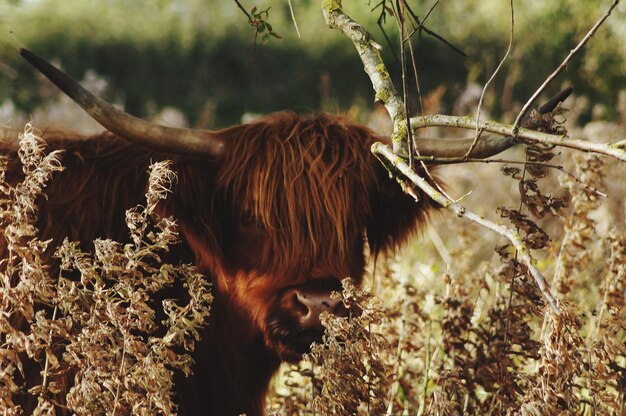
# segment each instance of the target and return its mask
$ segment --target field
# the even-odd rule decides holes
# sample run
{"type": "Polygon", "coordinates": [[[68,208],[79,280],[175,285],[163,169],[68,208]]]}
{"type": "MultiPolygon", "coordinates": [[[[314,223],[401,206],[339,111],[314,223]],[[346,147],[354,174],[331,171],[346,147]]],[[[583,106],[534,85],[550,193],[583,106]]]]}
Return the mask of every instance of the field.
{"type": "MultiPolygon", "coordinates": [[[[436,166],[431,171],[448,198],[481,217],[512,230],[524,249],[515,248],[508,239],[445,208],[436,210],[409,243],[392,254],[369,260],[364,287],[356,287],[347,275],[339,299],[358,313],[344,318],[324,313],[325,336],[298,365],[283,364],[272,382],[266,404],[268,415],[613,415],[626,416],[626,166],[624,160],[596,153],[524,142],[488,160],[436,166]],[[549,288],[542,290],[533,270],[544,276],[549,288]]],[[[89,247],[66,241],[56,255],[61,277],[50,274],[48,243],[37,238],[37,202],[63,165],[63,153],[50,152],[37,129],[53,125],[89,134],[102,130],[69,99],[10,60],[8,51],[0,83],[12,86],[0,94],[0,131],[5,147],[15,146],[18,133],[23,132],[19,160],[0,159],[0,228],[3,236],[0,278],[0,415],[21,415],[16,403],[31,362],[37,362],[41,379],[29,392],[38,399],[36,415],[52,415],[61,409],[78,414],[175,414],[172,373],[191,369],[190,353],[197,345],[200,330],[211,313],[212,287],[191,265],[161,264],[159,254],[176,247],[180,238],[175,221],[154,215],[157,202],[168,197],[175,174],[167,163],[153,165],[145,201],[127,211],[128,242],[97,241],[89,247]],[[186,303],[165,300],[158,324],[152,306],[160,290],[178,283],[186,289],[186,303]],[[4,173],[17,162],[25,167],[19,185],[4,173]],[[59,381],[76,376],[71,389],[59,381]]],[[[214,40],[198,44],[198,33],[224,39],[239,15],[228,8],[219,8],[219,27],[206,27],[196,21],[182,30],[177,19],[204,10],[200,2],[191,1],[175,13],[154,10],[145,29],[127,21],[107,35],[86,32],[83,24],[65,32],[53,25],[49,38],[28,27],[21,35],[32,45],[59,53],[90,90],[162,124],[206,128],[247,121],[283,106],[315,111],[338,110],[386,136],[398,132],[382,104],[371,104],[371,86],[351,45],[339,43],[340,32],[325,33],[316,45],[314,29],[305,29],[302,49],[292,33],[274,54],[261,49],[254,64],[236,45],[250,45],[250,37],[234,36],[229,48],[214,40]],[[189,77],[173,80],[170,88],[159,88],[159,77],[169,78],[200,61],[189,77]],[[205,83],[216,93],[209,100],[187,83],[205,83]],[[136,55],[139,64],[124,76],[124,65],[136,55]],[[359,76],[338,67],[350,59],[359,76]],[[173,52],[177,58],[161,66],[152,61],[164,61],[173,52]],[[291,67],[293,80],[280,71],[291,67]],[[84,62],[78,57],[93,45],[84,62]],[[217,72],[202,72],[214,64],[217,72]]],[[[609,20],[608,29],[593,38],[588,52],[574,59],[557,85],[575,84],[574,94],[551,114],[531,116],[534,128],[590,143],[618,143],[614,148],[624,150],[626,134],[626,54],[619,40],[624,28],[609,20]]],[[[519,8],[555,33],[542,51],[547,32],[532,33],[532,19],[519,24],[530,33],[509,59],[509,69],[486,92],[481,120],[496,118],[512,122],[529,92],[592,23],[586,13],[598,18],[595,8],[573,2],[568,12],[580,18],[569,20],[552,7],[519,8]]],[[[462,59],[453,52],[437,49],[426,63],[424,88],[404,104],[422,114],[450,113],[474,116],[482,89],[480,74],[493,72],[505,47],[507,11],[500,10],[495,39],[483,29],[466,46],[474,55],[462,59]],[[432,68],[443,60],[446,64],[440,75],[432,68]]],[[[43,16],[54,2],[41,1],[39,9],[15,1],[18,24],[43,16]]],[[[484,28],[486,18],[470,14],[466,27],[444,30],[453,42],[470,36],[470,27],[484,28]]],[[[472,136],[474,131],[428,126],[417,135],[440,137],[472,136]]],[[[283,34],[292,23],[287,6],[262,18],[275,19],[277,31],[283,34]]],[[[433,25],[472,7],[469,1],[461,7],[443,6],[433,25]]],[[[59,9],[59,25],[91,9],[59,9]]],[[[391,65],[387,76],[402,81],[401,65],[391,65]]],[[[302,14],[314,16],[309,2],[304,2],[302,14]]],[[[373,15],[359,12],[355,14],[372,24],[373,15]]],[[[254,45],[266,49],[282,40],[272,37],[267,45],[254,45]]],[[[624,23],[624,12],[620,9],[615,21],[624,23]]],[[[432,38],[419,47],[432,47],[432,38]]]]}

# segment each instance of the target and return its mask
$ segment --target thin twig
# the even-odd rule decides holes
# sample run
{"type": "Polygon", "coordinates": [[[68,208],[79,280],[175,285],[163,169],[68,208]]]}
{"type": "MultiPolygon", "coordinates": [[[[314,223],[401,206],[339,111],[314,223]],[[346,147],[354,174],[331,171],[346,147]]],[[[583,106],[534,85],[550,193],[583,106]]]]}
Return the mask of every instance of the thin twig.
{"type": "Polygon", "coordinates": [[[522,263],[526,266],[528,272],[533,278],[543,296],[556,314],[560,314],[561,310],[556,300],[551,293],[548,284],[542,274],[538,271],[534,265],[534,260],[531,256],[528,249],[519,234],[506,226],[497,224],[478,215],[468,210],[457,202],[448,198],[438,191],[423,178],[418,175],[406,164],[404,160],[393,153],[392,149],[381,143],[375,143],[372,147],[372,152],[381,159],[385,166],[389,166],[390,164],[416,186],[426,193],[432,199],[458,216],[465,218],[497,233],[507,238],[512,243],[516,250],[522,263]]]}
{"type": "Polygon", "coordinates": [[[46,398],[46,400],[57,408],[57,410],[63,410],[67,412],[64,414],[73,414],[72,409],[71,409],[66,405],[59,402],[52,397],[48,397],[50,398],[46,398]]]}
{"type": "Polygon", "coordinates": [[[239,1],[240,0],[234,0],[237,5],[243,12],[248,18],[250,21],[251,19],[251,15],[249,13],[243,6],[239,1]]]}
{"type": "Polygon", "coordinates": [[[298,26],[295,16],[295,15],[291,0],[288,0],[288,5],[290,10],[291,18],[293,22],[298,38],[302,37],[301,36],[298,26]]]}
{"type": "MultiPolygon", "coordinates": [[[[43,378],[41,386],[42,386],[42,391],[45,391],[47,388],[48,371],[49,363],[48,355],[46,352],[46,358],[43,373],[43,378]]],[[[53,311],[52,320],[53,321],[55,321],[58,308],[56,304],[53,311]]],[[[48,346],[52,345],[52,328],[49,332],[48,346]]]]}
{"type": "Polygon", "coordinates": [[[450,270],[452,262],[452,258],[450,252],[446,246],[446,245],[437,231],[436,227],[431,226],[427,227],[427,232],[430,238],[430,239],[439,255],[444,262],[446,266],[446,270],[450,270]]]}
{"type": "MultiPolygon", "coordinates": [[[[417,69],[417,59],[415,56],[415,52],[413,49],[413,44],[411,41],[412,34],[410,34],[406,40],[409,46],[409,51],[411,55],[411,65],[413,68],[413,78],[415,81],[415,88],[420,108],[420,114],[424,114],[424,102],[422,98],[422,93],[420,83],[419,75],[417,69]]],[[[413,29],[416,30],[424,24],[432,12],[439,3],[439,0],[437,0],[432,6],[424,18],[421,23],[409,5],[404,2],[406,8],[409,12],[409,15],[413,17],[418,26],[413,29]]],[[[412,143],[415,144],[415,137],[416,136],[412,135],[413,139],[412,143]]],[[[413,130],[409,128],[409,133],[413,133],[413,130]]],[[[419,152],[417,152],[417,153],[419,157],[419,152]]]]}
{"type": "MultiPolygon", "coordinates": [[[[404,0],[396,0],[396,20],[400,34],[400,54],[403,98],[405,113],[407,114],[411,114],[408,101],[408,90],[406,72],[406,67],[405,46],[406,40],[405,36],[406,30],[405,25],[404,0]]],[[[406,136],[407,145],[409,166],[413,169],[414,144],[413,139],[414,134],[410,126],[410,122],[407,118],[407,138],[406,136]]]]}
{"type": "MultiPolygon", "coordinates": [[[[508,336],[510,328],[512,313],[512,308],[515,290],[515,280],[518,276],[514,273],[511,277],[509,297],[507,307],[507,312],[505,328],[504,340],[504,344],[508,347],[508,336]]],[[[524,183],[526,177],[527,171],[527,164],[525,163],[523,167],[523,171],[519,181],[520,185],[524,183]]],[[[524,204],[524,198],[520,194],[520,199],[519,206],[517,211],[521,214],[524,204]]],[[[529,162],[528,148],[525,148],[524,151],[526,160],[524,161],[529,162]]],[[[516,265],[518,258],[518,252],[516,251],[513,261],[516,265]]],[[[516,226],[516,231],[519,232],[519,226],[516,226]]]]}
{"type": "Polygon", "coordinates": [[[422,388],[422,400],[419,407],[417,414],[419,416],[423,414],[427,396],[429,380],[429,376],[432,358],[430,349],[432,333],[432,321],[430,318],[428,321],[428,331],[426,347],[425,369],[424,382],[422,388]]]}
{"type": "Polygon", "coordinates": [[[412,42],[409,40],[408,42],[411,59],[414,81],[415,79],[417,97],[418,97],[419,106],[420,114],[423,114],[424,112],[423,100],[421,92],[421,87],[419,77],[416,60],[416,56],[413,47],[412,42]]]}
{"type": "MultiPolygon", "coordinates": [[[[397,0],[397,8],[396,17],[398,15],[400,36],[402,78],[403,82],[403,98],[405,105],[405,110],[406,114],[411,114],[408,103],[408,88],[406,80],[406,61],[404,44],[408,43],[409,45],[416,84],[418,88],[418,92],[420,103],[420,107],[423,113],[422,97],[419,94],[419,79],[417,73],[417,66],[410,39],[406,34],[405,17],[405,10],[408,10],[418,23],[419,19],[413,13],[406,3],[406,0],[397,0]]],[[[407,130],[407,142],[409,166],[413,167],[415,155],[420,156],[419,150],[417,146],[416,139],[408,117],[406,121],[407,130]]],[[[440,186],[430,172],[428,167],[422,160],[421,164],[424,174],[430,179],[431,183],[434,183],[439,191],[449,197],[446,193],[442,186],[440,186]]],[[[427,13],[426,20],[432,11],[438,5],[438,0],[427,13]]]]}
{"type": "Polygon", "coordinates": [[[479,128],[479,122],[484,98],[487,89],[491,83],[495,78],[506,61],[511,52],[514,38],[515,18],[515,12],[513,2],[513,0],[510,0],[511,16],[511,26],[508,46],[505,54],[499,63],[499,64],[491,76],[485,84],[478,102],[476,116],[476,120],[475,139],[465,156],[469,157],[476,145],[483,130],[479,128]]]}
{"type": "Polygon", "coordinates": [[[440,0],[436,0],[436,2],[431,7],[424,18],[420,21],[418,17],[406,3],[406,0],[404,0],[405,5],[410,15],[414,21],[414,27],[412,32],[408,34],[408,38],[412,38],[417,31],[422,31],[440,41],[457,53],[463,56],[467,56],[467,54],[453,44],[442,36],[431,30],[426,27],[425,23],[428,18],[439,3],[440,0]]]}
{"type": "Polygon", "coordinates": [[[521,121],[534,101],[545,89],[556,76],[565,69],[572,58],[591,38],[599,28],[610,15],[615,7],[619,4],[620,0],[614,0],[612,4],[607,11],[594,25],[574,49],[572,49],[568,55],[560,65],[544,82],[525,104],[516,119],[513,125],[513,132],[516,133],[520,126],[521,121]]]}
{"type": "Polygon", "coordinates": [[[387,13],[386,4],[386,0],[381,0],[377,5],[373,7],[370,11],[374,12],[373,11],[380,7],[381,11],[377,19],[377,24],[386,41],[386,42],[390,49],[393,57],[395,58],[396,62],[399,62],[399,58],[395,50],[393,43],[389,37],[383,25],[386,23],[387,13]]]}

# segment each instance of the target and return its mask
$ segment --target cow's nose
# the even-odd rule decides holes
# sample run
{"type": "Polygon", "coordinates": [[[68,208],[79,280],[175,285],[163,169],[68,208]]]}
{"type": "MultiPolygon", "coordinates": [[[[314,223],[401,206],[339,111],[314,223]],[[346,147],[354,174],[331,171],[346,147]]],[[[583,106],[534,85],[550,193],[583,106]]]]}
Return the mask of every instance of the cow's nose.
{"type": "Polygon", "coordinates": [[[294,299],[296,314],[300,324],[305,327],[321,327],[320,316],[321,312],[327,312],[342,316],[346,310],[340,299],[335,299],[331,298],[331,292],[309,292],[301,290],[295,290],[293,295],[294,299]]]}

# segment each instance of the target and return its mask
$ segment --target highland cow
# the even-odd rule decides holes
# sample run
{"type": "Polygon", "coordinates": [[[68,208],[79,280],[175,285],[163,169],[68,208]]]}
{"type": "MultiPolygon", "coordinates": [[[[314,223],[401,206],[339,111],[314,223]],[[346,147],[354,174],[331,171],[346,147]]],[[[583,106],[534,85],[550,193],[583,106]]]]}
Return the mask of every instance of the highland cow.
{"type": "Polygon", "coordinates": [[[269,381],[282,361],[296,362],[324,332],[319,317],[322,311],[345,314],[345,308],[329,295],[341,288],[340,281],[348,276],[360,284],[366,264],[366,247],[372,257],[403,244],[424,219],[432,201],[420,196],[419,202],[404,193],[370,152],[371,143],[381,139],[368,129],[327,114],[309,118],[282,111],[258,121],[217,131],[203,131],[157,126],[131,116],[94,97],[55,68],[26,50],[21,53],[109,131],[85,139],[66,133],[43,132],[50,149],[64,149],[62,160],[65,170],[55,176],[42,201],[38,225],[42,238],[59,245],[65,238],[87,244],[97,238],[110,238],[122,241],[127,237],[123,211],[141,202],[147,183],[147,168],[152,160],[171,160],[178,179],[170,197],[158,207],[159,214],[177,219],[182,241],[167,261],[192,262],[212,282],[214,298],[211,315],[193,356],[195,362],[192,376],[177,375],[175,392],[180,415],[256,415],[264,413],[264,399],[269,381]]]}
{"type": "MultiPolygon", "coordinates": [[[[176,375],[175,390],[180,415],[264,415],[265,397],[270,379],[282,361],[296,362],[323,333],[319,313],[346,314],[345,308],[330,294],[341,289],[340,280],[350,276],[358,285],[362,280],[368,255],[373,257],[401,246],[420,226],[435,203],[418,191],[413,197],[406,194],[369,150],[375,141],[388,141],[364,127],[327,114],[311,117],[285,112],[270,115],[259,121],[215,131],[162,127],[134,117],[93,96],[60,71],[25,49],[21,54],[108,130],[90,138],[49,132],[43,136],[52,149],[63,149],[64,171],[56,175],[41,203],[38,224],[42,239],[51,239],[55,245],[67,238],[87,244],[97,238],[125,239],[124,211],[140,202],[146,187],[146,171],[151,161],[171,159],[178,179],[171,196],[158,207],[158,214],[177,219],[182,242],[169,255],[168,262],[192,262],[212,283],[214,297],[211,316],[193,356],[195,362],[192,376],[176,375]]],[[[437,154],[433,146],[427,154],[437,154]]]]}

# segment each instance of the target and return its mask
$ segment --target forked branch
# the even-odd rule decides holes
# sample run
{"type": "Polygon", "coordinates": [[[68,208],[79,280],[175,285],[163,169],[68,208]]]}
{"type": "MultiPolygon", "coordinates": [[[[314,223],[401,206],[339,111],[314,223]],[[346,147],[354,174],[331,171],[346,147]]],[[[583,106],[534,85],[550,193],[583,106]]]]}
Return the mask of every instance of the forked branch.
{"type": "MultiPolygon", "coordinates": [[[[479,130],[488,134],[482,134],[474,145],[472,152],[467,154],[469,149],[473,146],[474,139],[417,139],[417,149],[421,157],[430,157],[433,162],[441,161],[445,163],[462,162],[462,157],[483,158],[492,156],[510,147],[515,143],[527,141],[553,146],[566,147],[583,151],[605,154],[626,162],[626,151],[623,140],[613,144],[591,143],[583,140],[571,139],[563,135],[554,135],[521,128],[517,130],[518,120],[513,126],[491,121],[477,124],[472,118],[441,115],[427,115],[429,116],[414,117],[409,120],[412,129],[430,126],[451,127],[479,130]]],[[[372,82],[376,101],[384,104],[393,122],[392,145],[395,154],[402,157],[408,157],[407,140],[407,117],[403,101],[396,90],[380,54],[380,47],[365,28],[345,14],[341,8],[341,0],[322,0],[322,7],[327,24],[332,28],[339,30],[353,42],[363,62],[365,71],[372,82]]],[[[606,18],[602,18],[594,27],[588,39],[606,18]]],[[[618,0],[611,7],[613,9],[618,0]]]]}
{"type": "MultiPolygon", "coordinates": [[[[510,240],[516,251],[520,260],[525,266],[553,311],[560,314],[560,309],[544,277],[534,265],[534,261],[518,232],[512,229],[485,219],[467,210],[461,205],[437,190],[415,172],[406,162],[408,154],[406,137],[410,126],[414,129],[429,126],[459,127],[504,136],[482,135],[476,139],[421,139],[417,140],[418,152],[421,156],[430,156],[434,162],[443,157],[447,163],[452,159],[485,158],[494,155],[518,142],[526,142],[541,143],[545,145],[567,147],[583,151],[605,154],[626,162],[626,151],[623,140],[613,144],[598,144],[570,138],[564,135],[554,135],[521,128],[517,128],[523,121],[521,115],[513,126],[495,122],[480,123],[469,117],[456,117],[441,115],[432,115],[412,118],[408,121],[403,101],[395,89],[380,54],[381,47],[373,41],[371,34],[362,26],[343,13],[340,0],[322,0],[322,7],[327,24],[332,28],[339,30],[353,42],[362,60],[364,68],[372,83],[375,93],[376,100],[384,104],[393,122],[392,144],[393,150],[382,143],[375,143],[372,147],[372,152],[390,169],[402,175],[440,204],[458,215],[494,231],[510,240]]],[[[557,101],[553,99],[547,105],[552,110],[557,101]]],[[[563,94],[568,95],[571,90],[567,89],[556,96],[563,94]]],[[[594,26],[595,31],[601,22],[594,26]]]]}
{"type": "MultiPolygon", "coordinates": [[[[375,101],[384,104],[393,122],[393,131],[391,137],[394,154],[404,157],[408,157],[407,122],[407,115],[404,102],[396,90],[380,54],[381,47],[373,39],[370,33],[361,25],[342,12],[340,0],[322,0],[322,8],[328,26],[341,32],[351,40],[356,48],[363,63],[364,69],[371,81],[375,94],[375,101]]],[[[452,139],[448,141],[420,138],[417,142],[417,151],[419,155],[446,158],[452,158],[461,157],[466,154],[472,145],[474,139],[452,139]]],[[[513,145],[511,141],[491,135],[480,138],[474,149],[469,156],[474,157],[487,157],[498,153],[513,145]]]]}
{"type": "Polygon", "coordinates": [[[614,0],[607,11],[594,25],[574,49],[572,49],[568,55],[555,71],[550,74],[543,83],[525,104],[514,122],[514,131],[517,130],[521,122],[526,115],[531,106],[534,101],[556,77],[560,73],[565,69],[572,58],[593,36],[599,28],[606,20],[619,3],[621,0],[614,0]]]}

